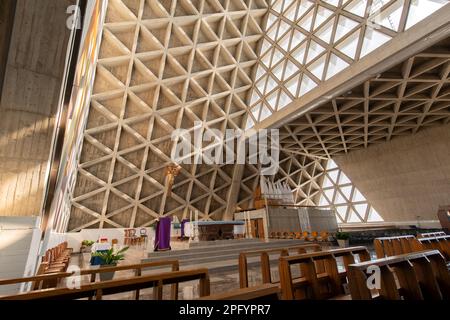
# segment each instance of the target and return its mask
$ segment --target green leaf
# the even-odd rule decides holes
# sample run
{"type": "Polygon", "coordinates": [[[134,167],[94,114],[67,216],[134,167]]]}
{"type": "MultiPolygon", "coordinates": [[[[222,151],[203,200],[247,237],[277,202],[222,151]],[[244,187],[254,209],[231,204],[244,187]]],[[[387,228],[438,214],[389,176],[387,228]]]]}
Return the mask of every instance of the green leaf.
{"type": "Polygon", "coordinates": [[[112,248],[104,252],[97,252],[92,254],[93,257],[100,257],[103,263],[101,264],[107,265],[112,264],[118,261],[124,260],[125,255],[123,253],[129,249],[129,247],[125,247],[118,251],[119,252],[114,253],[114,249],[112,248]]]}

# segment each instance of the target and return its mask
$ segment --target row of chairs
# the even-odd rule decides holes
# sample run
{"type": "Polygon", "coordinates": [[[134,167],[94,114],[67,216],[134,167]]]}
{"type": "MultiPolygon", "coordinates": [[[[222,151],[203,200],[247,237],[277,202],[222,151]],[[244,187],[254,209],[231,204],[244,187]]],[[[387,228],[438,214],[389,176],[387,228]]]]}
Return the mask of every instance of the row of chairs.
{"type": "Polygon", "coordinates": [[[129,246],[140,246],[144,244],[147,236],[147,230],[146,228],[142,228],[138,230],[140,231],[138,236],[137,233],[136,229],[125,229],[124,232],[124,245],[129,246]]]}
{"type": "Polygon", "coordinates": [[[72,248],[68,248],[68,242],[64,242],[53,248],[48,249],[42,259],[37,272],[37,275],[51,274],[52,273],[66,272],[69,264],[72,252],[72,248]]]}
{"type": "Polygon", "coordinates": [[[306,231],[302,232],[298,232],[278,231],[272,231],[270,234],[269,238],[274,239],[293,239],[309,241],[313,241],[326,242],[330,241],[330,237],[329,233],[325,231],[319,232],[314,231],[310,233],[306,231]]]}

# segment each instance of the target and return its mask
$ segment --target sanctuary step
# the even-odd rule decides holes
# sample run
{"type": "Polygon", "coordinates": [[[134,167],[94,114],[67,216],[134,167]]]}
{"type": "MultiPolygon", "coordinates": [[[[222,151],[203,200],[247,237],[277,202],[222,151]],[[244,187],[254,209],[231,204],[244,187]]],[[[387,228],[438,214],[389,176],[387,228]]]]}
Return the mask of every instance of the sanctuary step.
{"type": "MultiPolygon", "coordinates": [[[[298,240],[293,240],[288,239],[284,240],[272,240],[269,242],[264,242],[256,240],[251,241],[245,240],[239,240],[233,241],[229,244],[211,245],[200,247],[196,247],[184,250],[180,250],[157,252],[149,253],[148,258],[142,260],[142,262],[160,261],[170,259],[177,259],[181,267],[186,266],[207,267],[211,273],[238,270],[238,263],[239,253],[243,251],[254,250],[264,250],[289,247],[304,244],[306,241],[298,240]]],[[[259,258],[249,259],[249,267],[259,265],[259,258]]],[[[276,260],[278,256],[274,255],[273,259],[276,260]]]]}
{"type": "Polygon", "coordinates": [[[258,243],[259,245],[262,241],[259,239],[236,239],[234,240],[222,240],[208,241],[204,241],[192,242],[188,244],[189,249],[196,248],[202,248],[214,246],[229,246],[234,244],[242,246],[249,244],[253,244],[258,243]]]}

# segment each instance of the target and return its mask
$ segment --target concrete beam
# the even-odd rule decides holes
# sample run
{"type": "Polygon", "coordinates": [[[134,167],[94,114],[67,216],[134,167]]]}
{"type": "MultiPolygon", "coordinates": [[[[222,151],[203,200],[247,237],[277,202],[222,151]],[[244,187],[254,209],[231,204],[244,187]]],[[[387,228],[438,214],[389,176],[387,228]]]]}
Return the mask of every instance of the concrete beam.
{"type": "Polygon", "coordinates": [[[222,220],[227,221],[233,219],[233,215],[235,212],[239,194],[241,181],[245,170],[245,165],[241,164],[236,164],[234,168],[233,177],[228,196],[227,202],[227,206],[223,216],[222,215],[222,220]]]}

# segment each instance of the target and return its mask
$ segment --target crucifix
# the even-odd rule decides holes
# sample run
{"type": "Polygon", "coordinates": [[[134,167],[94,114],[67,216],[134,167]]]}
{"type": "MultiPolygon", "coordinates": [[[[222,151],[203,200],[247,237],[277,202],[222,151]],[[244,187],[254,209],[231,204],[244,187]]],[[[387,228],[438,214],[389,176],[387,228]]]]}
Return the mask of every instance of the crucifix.
{"type": "Polygon", "coordinates": [[[170,166],[166,167],[165,175],[166,175],[168,189],[167,194],[169,196],[171,196],[171,194],[175,178],[179,173],[181,169],[181,166],[177,165],[168,165],[170,166]]]}

